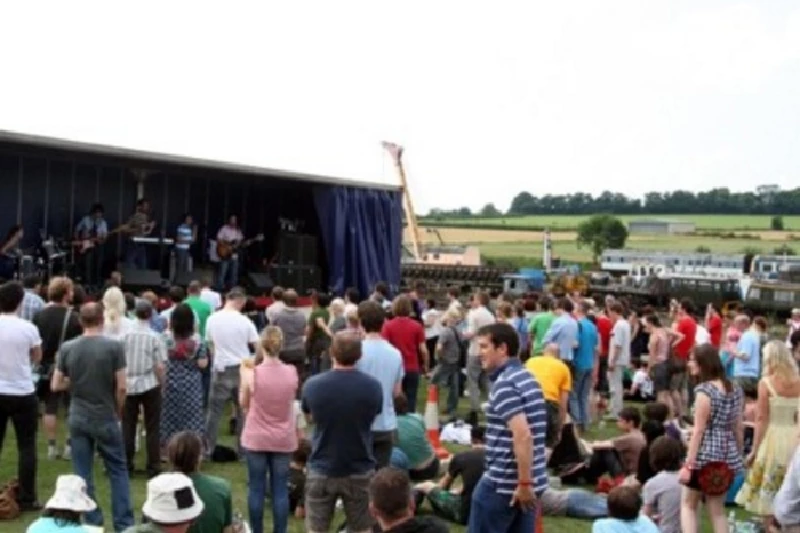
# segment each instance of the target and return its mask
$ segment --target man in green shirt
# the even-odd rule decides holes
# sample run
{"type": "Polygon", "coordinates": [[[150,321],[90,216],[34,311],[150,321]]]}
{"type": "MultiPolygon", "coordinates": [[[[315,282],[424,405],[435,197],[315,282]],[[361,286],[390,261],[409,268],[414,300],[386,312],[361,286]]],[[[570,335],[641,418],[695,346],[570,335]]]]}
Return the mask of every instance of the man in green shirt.
{"type": "Polygon", "coordinates": [[[541,312],[534,317],[529,326],[530,340],[532,348],[531,356],[543,355],[544,347],[543,342],[546,334],[555,319],[555,316],[552,311],[552,301],[546,297],[541,302],[541,312]]]}
{"type": "Polygon", "coordinates": [[[205,329],[207,320],[213,311],[210,305],[206,302],[200,299],[200,295],[202,287],[200,281],[192,281],[187,288],[188,295],[184,302],[187,305],[193,310],[199,322],[199,331],[201,338],[205,338],[205,329]]]}

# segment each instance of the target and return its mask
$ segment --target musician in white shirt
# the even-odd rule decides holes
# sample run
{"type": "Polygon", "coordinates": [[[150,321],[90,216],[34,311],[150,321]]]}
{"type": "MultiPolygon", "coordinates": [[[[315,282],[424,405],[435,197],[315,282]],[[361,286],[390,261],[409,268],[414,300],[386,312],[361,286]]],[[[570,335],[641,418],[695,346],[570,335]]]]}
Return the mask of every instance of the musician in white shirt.
{"type": "MultiPolygon", "coordinates": [[[[226,281],[230,281],[229,287],[234,287],[238,285],[239,265],[239,258],[235,247],[231,254],[226,257],[220,257],[219,267],[218,290],[224,291],[226,286],[226,281]]],[[[217,234],[218,251],[220,243],[238,246],[242,242],[243,236],[238,224],[238,216],[232,215],[228,218],[228,223],[221,227],[217,234]]]]}

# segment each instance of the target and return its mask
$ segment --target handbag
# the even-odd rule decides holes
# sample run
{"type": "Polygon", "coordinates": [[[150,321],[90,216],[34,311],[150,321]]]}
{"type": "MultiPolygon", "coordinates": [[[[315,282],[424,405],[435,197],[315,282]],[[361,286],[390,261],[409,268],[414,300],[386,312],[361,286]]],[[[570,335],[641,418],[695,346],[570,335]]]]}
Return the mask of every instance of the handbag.
{"type": "Polygon", "coordinates": [[[12,480],[0,490],[0,520],[13,520],[20,516],[21,512],[17,499],[18,484],[16,480],[12,480]]]}

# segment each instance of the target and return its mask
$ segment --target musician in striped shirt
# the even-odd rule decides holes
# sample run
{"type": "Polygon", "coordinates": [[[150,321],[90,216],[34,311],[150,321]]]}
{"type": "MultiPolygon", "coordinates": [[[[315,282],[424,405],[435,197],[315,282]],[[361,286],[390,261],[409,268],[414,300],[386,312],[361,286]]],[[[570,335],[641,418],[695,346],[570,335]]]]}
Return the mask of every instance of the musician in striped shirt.
{"type": "Polygon", "coordinates": [[[472,533],[530,532],[534,530],[536,500],[548,487],[545,452],[546,406],[540,386],[518,359],[519,342],[517,333],[511,325],[497,323],[481,327],[477,333],[478,349],[482,367],[490,376],[492,383],[487,410],[486,447],[486,469],[474,491],[468,529],[472,533]]]}

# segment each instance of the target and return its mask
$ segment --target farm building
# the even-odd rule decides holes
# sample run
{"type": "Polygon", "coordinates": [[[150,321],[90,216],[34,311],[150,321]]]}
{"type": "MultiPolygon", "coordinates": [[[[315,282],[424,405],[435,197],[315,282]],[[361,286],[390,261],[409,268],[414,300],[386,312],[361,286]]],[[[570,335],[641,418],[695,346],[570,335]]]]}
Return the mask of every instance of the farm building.
{"type": "Polygon", "coordinates": [[[666,235],[688,233],[694,232],[696,228],[694,223],[690,222],[669,220],[651,219],[641,219],[639,220],[633,220],[628,223],[628,228],[630,233],[645,234],[657,234],[666,235]]]}

